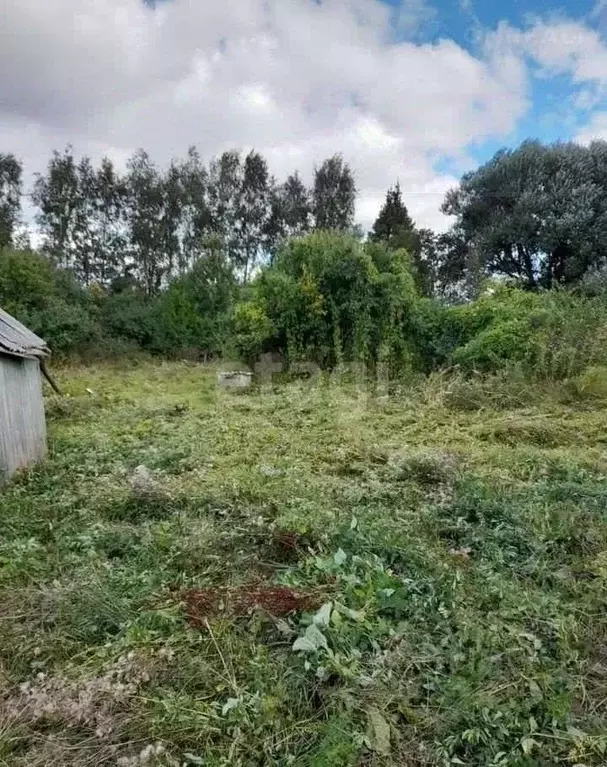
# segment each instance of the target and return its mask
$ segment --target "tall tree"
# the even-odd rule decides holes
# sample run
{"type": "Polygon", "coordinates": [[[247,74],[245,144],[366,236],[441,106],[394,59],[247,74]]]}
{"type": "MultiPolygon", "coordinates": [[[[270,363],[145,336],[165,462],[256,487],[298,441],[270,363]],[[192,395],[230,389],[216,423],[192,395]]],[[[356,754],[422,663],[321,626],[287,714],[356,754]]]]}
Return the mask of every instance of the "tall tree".
{"type": "Polygon", "coordinates": [[[513,278],[529,289],[550,288],[558,284],[575,284],[589,269],[607,263],[607,142],[595,142],[588,147],[567,143],[545,146],[535,141],[528,141],[515,150],[502,150],[489,162],[477,170],[464,176],[459,187],[448,193],[442,211],[456,218],[452,235],[458,243],[452,262],[453,267],[459,262],[459,278],[464,278],[470,262],[486,274],[497,274],[513,278]],[[470,257],[461,259],[462,247],[468,251],[470,257]]]}
{"type": "Polygon", "coordinates": [[[428,229],[418,229],[410,215],[402,198],[401,185],[397,182],[395,186],[388,189],[385,200],[369,235],[369,241],[385,243],[392,251],[403,249],[409,254],[412,271],[418,290],[424,295],[431,296],[433,292],[436,279],[435,273],[437,257],[436,240],[434,233],[428,229]]]}
{"type": "Polygon", "coordinates": [[[159,171],[145,151],[139,150],[130,159],[128,163],[127,187],[128,203],[128,234],[133,270],[148,296],[158,293],[169,266],[165,251],[166,234],[164,216],[164,197],[163,182],[159,171]]]}
{"type": "Polygon", "coordinates": [[[240,191],[236,220],[238,243],[238,260],[242,273],[243,280],[245,284],[268,246],[267,238],[269,231],[268,226],[271,214],[271,189],[273,181],[270,177],[267,162],[259,153],[252,151],[247,156],[244,162],[242,184],[240,191]]]}
{"type": "Polygon", "coordinates": [[[189,148],[187,157],[180,168],[182,191],[183,196],[180,227],[180,237],[181,241],[180,258],[178,266],[180,275],[185,274],[196,262],[205,251],[211,234],[211,215],[208,196],[208,188],[209,182],[208,173],[196,148],[192,146],[189,148]]]}
{"type": "Polygon", "coordinates": [[[311,204],[309,192],[298,173],[294,172],[287,177],[286,181],[282,184],[275,186],[272,198],[272,210],[270,227],[273,233],[274,243],[285,238],[302,235],[310,230],[311,222],[311,204]]]}
{"type": "Polygon", "coordinates": [[[395,249],[406,247],[409,242],[413,240],[416,233],[415,226],[402,199],[402,194],[399,182],[395,186],[388,189],[385,200],[369,235],[370,241],[383,242],[395,249]]]}
{"type": "Polygon", "coordinates": [[[61,267],[73,267],[75,255],[74,229],[76,225],[76,217],[81,201],[77,168],[73,153],[72,147],[68,146],[61,155],[55,150],[47,166],[46,174],[37,174],[32,195],[32,201],[38,207],[37,222],[40,227],[43,239],[43,250],[61,267]]]}
{"type": "Polygon", "coordinates": [[[166,263],[166,273],[168,278],[174,276],[175,271],[183,260],[180,249],[180,231],[185,201],[181,169],[178,163],[172,161],[167,170],[162,176],[160,181],[162,196],[162,249],[166,263]]]}
{"type": "Polygon", "coordinates": [[[313,210],[315,229],[346,231],[352,230],[354,223],[356,188],[354,177],[350,168],[341,155],[336,154],[322,163],[315,171],[313,194],[313,210]]]}
{"type": "Polygon", "coordinates": [[[95,236],[93,254],[96,277],[103,285],[107,285],[123,274],[125,264],[126,236],[126,185],[124,179],[120,176],[109,158],[103,158],[95,176],[95,236]]]}
{"type": "Polygon", "coordinates": [[[427,297],[431,297],[435,295],[438,287],[439,249],[440,235],[437,236],[431,229],[425,228],[416,230],[417,242],[417,248],[412,254],[414,278],[418,289],[421,294],[427,297]]]}
{"type": "Polygon", "coordinates": [[[286,231],[286,236],[299,236],[304,234],[310,230],[311,207],[310,196],[308,191],[297,171],[289,175],[282,186],[283,215],[286,231]]]}
{"type": "Polygon", "coordinates": [[[75,274],[83,284],[88,286],[95,277],[96,234],[95,230],[96,218],[96,172],[89,157],[84,156],[76,165],[77,198],[74,210],[74,218],[72,231],[73,243],[73,262],[72,266],[75,274]]]}
{"type": "Polygon", "coordinates": [[[126,187],[109,159],[104,158],[98,168],[94,167],[89,158],[85,156],[76,162],[70,146],[61,154],[54,152],[48,165],[46,174],[37,176],[32,197],[39,210],[37,217],[43,236],[43,249],[61,266],[72,269],[80,281],[87,286],[95,279],[106,285],[118,276],[123,266],[126,237],[125,224],[126,187]]]}
{"type": "Polygon", "coordinates": [[[219,239],[230,263],[235,268],[241,268],[241,253],[239,247],[236,224],[243,181],[243,166],[239,152],[235,151],[226,151],[220,157],[213,160],[210,164],[209,170],[208,191],[210,230],[212,236],[219,239]]]}
{"type": "Polygon", "coordinates": [[[19,161],[11,154],[0,154],[0,249],[12,244],[21,209],[22,177],[22,167],[19,161]]]}

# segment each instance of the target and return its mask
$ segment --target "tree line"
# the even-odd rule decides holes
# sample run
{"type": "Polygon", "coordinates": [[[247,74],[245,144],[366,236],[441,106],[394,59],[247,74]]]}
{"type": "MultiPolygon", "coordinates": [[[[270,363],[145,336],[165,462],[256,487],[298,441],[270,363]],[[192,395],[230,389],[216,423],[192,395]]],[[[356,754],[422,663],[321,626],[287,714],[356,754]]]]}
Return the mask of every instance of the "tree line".
{"type": "MultiPolygon", "coordinates": [[[[270,174],[266,158],[254,150],[243,157],[238,151],[227,151],[206,164],[193,146],[184,159],[172,161],[166,169],[160,169],[145,150],[138,151],[128,160],[126,173],[121,174],[111,160],[105,157],[96,168],[87,156],[78,160],[70,147],[61,152],[54,151],[45,172],[36,176],[31,199],[37,211],[36,222],[41,240],[40,251],[59,267],[71,270],[82,284],[118,288],[124,283],[137,282],[149,297],[157,294],[174,278],[186,274],[198,260],[220,250],[242,282],[247,282],[259,264],[271,261],[279,242],[289,237],[301,235],[313,229],[353,230],[356,190],[352,171],[339,154],[328,158],[316,168],[310,189],[296,171],[280,182],[270,174]]],[[[11,154],[0,155],[0,248],[21,243],[17,237],[23,191],[21,163],[11,154]]]]}
{"type": "Polygon", "coordinates": [[[76,158],[71,149],[53,153],[45,171],[37,176],[30,196],[36,209],[38,248],[28,248],[22,230],[23,173],[19,161],[10,154],[0,155],[0,305],[47,339],[56,354],[111,354],[143,350],[158,354],[217,356],[235,351],[248,360],[266,351],[279,351],[293,358],[305,356],[329,367],[354,358],[375,364],[387,358],[395,370],[410,363],[424,369],[465,360],[456,350],[469,338],[468,361],[486,366],[521,353],[523,335],[535,342],[542,319],[543,296],[558,287],[589,296],[607,296],[607,143],[545,145],[529,141],[514,150],[502,150],[448,193],[442,209],[453,218],[450,230],[440,234],[418,227],[408,212],[399,183],[390,187],[372,229],[365,235],[355,221],[356,187],[353,171],[339,154],[319,164],[308,187],[296,171],[281,182],[272,176],[263,155],[228,151],[206,163],[194,148],[161,170],[143,150],[134,153],[122,174],[108,158],[95,165],[87,158],[76,158]],[[540,300],[502,297],[499,304],[475,302],[490,279],[493,289],[516,288],[540,300]],[[496,310],[500,325],[487,327],[481,345],[476,335],[496,310]],[[459,316],[442,310],[456,304],[471,308],[459,316]]]}
{"type": "MultiPolygon", "coordinates": [[[[143,149],[132,154],[124,174],[106,157],[96,168],[88,157],[77,159],[70,147],[62,152],[54,152],[44,172],[37,175],[31,195],[42,252],[57,266],[71,270],[84,286],[96,283],[112,290],[136,283],[149,297],[158,294],[174,278],[186,274],[199,259],[221,252],[239,281],[247,283],[260,265],[271,263],[280,244],[310,231],[329,230],[365,236],[355,223],[356,185],[352,168],[337,154],[317,166],[309,188],[296,170],[281,182],[270,173],[267,161],[259,152],[228,151],[205,163],[195,148],[162,170],[143,149]]],[[[451,218],[452,226],[441,235],[416,226],[407,211],[399,184],[391,187],[368,239],[387,243],[394,250],[405,247],[413,260],[417,283],[423,293],[458,301],[473,296],[487,276],[496,276],[531,290],[578,284],[587,275],[602,270],[607,258],[607,142],[596,141],[585,147],[570,142],[547,145],[528,140],[518,148],[501,150],[487,163],[463,176],[459,185],[447,193],[441,209],[451,218]]],[[[0,248],[25,244],[19,228],[24,177],[20,161],[11,154],[0,154],[0,248]]]]}

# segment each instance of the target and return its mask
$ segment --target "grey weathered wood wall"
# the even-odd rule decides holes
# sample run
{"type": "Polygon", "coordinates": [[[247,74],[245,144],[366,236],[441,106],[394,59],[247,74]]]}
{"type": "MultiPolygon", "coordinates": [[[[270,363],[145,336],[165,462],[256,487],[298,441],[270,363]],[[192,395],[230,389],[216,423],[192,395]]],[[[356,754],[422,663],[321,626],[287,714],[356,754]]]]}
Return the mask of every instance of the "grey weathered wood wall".
{"type": "Polygon", "coordinates": [[[46,454],[46,429],[41,377],[38,359],[32,359],[0,354],[0,481],[7,479],[16,471],[43,459],[46,454]]]}

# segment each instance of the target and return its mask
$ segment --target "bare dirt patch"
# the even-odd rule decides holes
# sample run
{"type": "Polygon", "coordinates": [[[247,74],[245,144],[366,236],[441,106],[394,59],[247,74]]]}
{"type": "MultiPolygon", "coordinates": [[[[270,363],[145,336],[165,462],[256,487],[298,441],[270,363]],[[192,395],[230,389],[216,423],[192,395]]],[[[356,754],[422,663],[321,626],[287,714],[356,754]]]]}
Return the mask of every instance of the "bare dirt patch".
{"type": "Polygon", "coordinates": [[[269,586],[251,585],[253,586],[207,588],[192,588],[182,593],[187,618],[192,626],[199,628],[203,626],[205,618],[220,615],[226,615],[236,618],[248,617],[255,611],[264,612],[273,617],[282,617],[296,612],[311,611],[319,607],[322,601],[322,594],[304,591],[282,586],[269,586]]]}

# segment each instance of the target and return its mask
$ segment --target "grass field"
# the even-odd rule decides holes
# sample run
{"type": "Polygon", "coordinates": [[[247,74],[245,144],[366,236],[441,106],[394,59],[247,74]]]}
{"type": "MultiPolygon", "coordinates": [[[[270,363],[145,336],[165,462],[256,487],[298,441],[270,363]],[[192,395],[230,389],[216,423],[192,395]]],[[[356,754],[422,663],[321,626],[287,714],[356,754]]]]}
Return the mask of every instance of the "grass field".
{"type": "Polygon", "coordinates": [[[47,399],[51,456],[46,465],[12,482],[0,496],[0,764],[21,767],[56,765],[399,765],[606,765],[607,757],[607,402],[572,392],[435,380],[390,392],[372,392],[350,382],[299,381],[237,394],[216,389],[214,369],[180,363],[142,364],[124,369],[105,367],[66,370],[59,377],[69,397],[47,399]]]}

